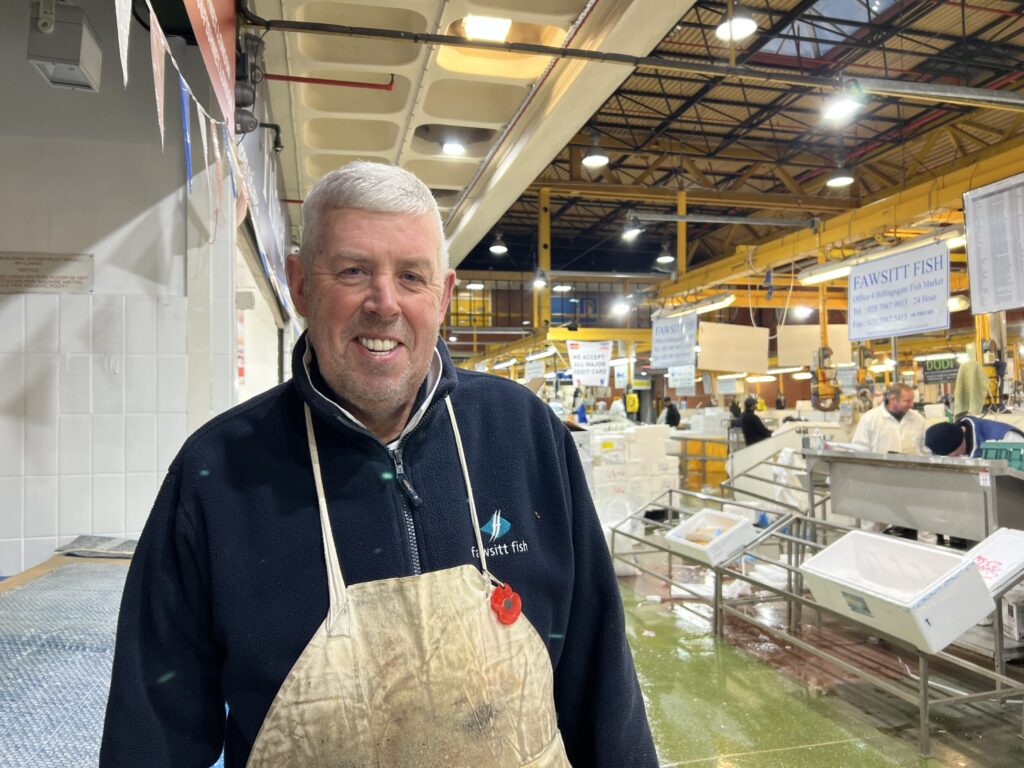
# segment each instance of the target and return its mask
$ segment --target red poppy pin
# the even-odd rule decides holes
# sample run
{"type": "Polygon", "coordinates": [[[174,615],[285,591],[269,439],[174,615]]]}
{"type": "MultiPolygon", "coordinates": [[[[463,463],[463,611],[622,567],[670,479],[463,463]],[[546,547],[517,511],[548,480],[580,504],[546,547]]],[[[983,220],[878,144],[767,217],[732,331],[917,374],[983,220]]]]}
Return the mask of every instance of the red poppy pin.
{"type": "Polygon", "coordinates": [[[492,609],[497,615],[499,621],[503,624],[509,625],[515,622],[521,614],[522,604],[520,596],[507,584],[500,584],[493,589],[490,601],[492,609]]]}

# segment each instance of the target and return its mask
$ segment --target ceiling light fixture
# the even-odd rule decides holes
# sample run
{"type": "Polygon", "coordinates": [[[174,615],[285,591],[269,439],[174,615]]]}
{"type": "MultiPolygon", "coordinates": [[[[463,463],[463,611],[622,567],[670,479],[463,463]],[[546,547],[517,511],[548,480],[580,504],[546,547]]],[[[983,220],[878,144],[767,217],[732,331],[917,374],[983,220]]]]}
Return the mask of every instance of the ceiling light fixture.
{"type": "Polygon", "coordinates": [[[970,308],[971,304],[968,296],[962,294],[958,294],[950,297],[947,302],[948,312],[956,312],[963,311],[970,308]]]}
{"type": "Polygon", "coordinates": [[[466,38],[472,40],[486,40],[498,42],[506,42],[512,23],[511,19],[485,16],[467,15],[463,20],[463,24],[466,38]]]}
{"type": "Polygon", "coordinates": [[[736,298],[735,294],[731,293],[712,296],[690,304],[672,308],[665,313],[664,317],[671,318],[677,317],[693,313],[700,314],[704,314],[728,307],[735,302],[736,298]]]}
{"type": "Polygon", "coordinates": [[[537,290],[545,288],[548,283],[546,275],[543,270],[538,269],[533,280],[533,288],[537,290]]]}
{"type": "Polygon", "coordinates": [[[467,148],[462,143],[456,140],[447,140],[442,143],[442,153],[449,156],[461,156],[465,154],[467,148]]]}
{"type": "Polygon", "coordinates": [[[950,250],[954,250],[964,248],[967,243],[966,235],[958,235],[948,239],[947,244],[950,250]]]}
{"type": "Polygon", "coordinates": [[[526,355],[525,361],[530,362],[547,358],[557,354],[557,350],[552,346],[550,346],[545,349],[537,352],[526,355]]]}
{"type": "Polygon", "coordinates": [[[620,317],[626,315],[630,310],[630,304],[624,299],[618,299],[611,308],[611,314],[620,317]]]}
{"type": "Polygon", "coordinates": [[[559,284],[554,286],[553,286],[552,290],[555,292],[562,293],[567,292],[572,290],[573,286],[568,284],[559,284]]]}
{"type": "Polygon", "coordinates": [[[631,212],[627,214],[624,229],[621,236],[624,241],[633,242],[643,232],[643,228],[634,213],[631,212]]]}
{"type": "Polygon", "coordinates": [[[849,276],[853,267],[878,259],[899,254],[926,245],[950,240],[964,233],[961,227],[950,227],[937,232],[910,239],[893,246],[880,248],[863,252],[859,255],[845,260],[816,264],[800,271],[797,275],[797,280],[803,285],[813,285],[849,276]]]}
{"type": "Polygon", "coordinates": [[[729,380],[745,378],[748,376],[747,372],[741,372],[743,373],[725,374],[716,376],[718,380],[729,380]]]}
{"type": "Polygon", "coordinates": [[[808,371],[801,372],[795,373],[791,377],[795,380],[808,380],[813,378],[813,374],[808,371]]]}
{"type": "Polygon", "coordinates": [[[675,262],[675,258],[670,249],[667,241],[663,241],[662,244],[661,250],[656,259],[656,263],[662,265],[671,264],[675,262]]]}
{"type": "Polygon", "coordinates": [[[801,366],[794,367],[771,368],[766,372],[769,374],[781,375],[784,374],[802,372],[804,368],[801,366]]]}
{"type": "Polygon", "coordinates": [[[834,170],[826,182],[826,186],[830,188],[843,188],[851,185],[855,182],[855,177],[850,169],[843,165],[834,170]]]}
{"type": "Polygon", "coordinates": [[[448,337],[448,341],[451,343],[457,342],[458,340],[457,336],[453,335],[448,337]]]}
{"type": "Polygon", "coordinates": [[[749,37],[756,32],[758,25],[747,11],[734,7],[731,19],[724,15],[721,23],[716,27],[715,35],[719,40],[739,42],[749,37]]]}
{"type": "Polygon", "coordinates": [[[594,170],[606,166],[609,162],[609,157],[603,149],[597,131],[592,131],[592,143],[586,154],[581,161],[583,165],[589,169],[594,170]]]}
{"type": "Polygon", "coordinates": [[[815,308],[799,305],[792,309],[793,311],[794,317],[798,319],[806,319],[814,313],[815,308]]]}
{"type": "Polygon", "coordinates": [[[845,91],[836,94],[825,103],[822,114],[822,120],[834,127],[845,125],[863,107],[863,98],[855,91],[845,91]]]}
{"type": "Polygon", "coordinates": [[[765,383],[772,382],[776,381],[776,377],[772,375],[753,375],[751,376],[747,376],[744,380],[750,383],[765,383]]]}
{"type": "Polygon", "coordinates": [[[476,291],[484,289],[484,284],[481,282],[471,282],[466,285],[466,290],[476,291]]]}
{"type": "Polygon", "coordinates": [[[919,355],[913,357],[913,362],[920,362],[953,359],[957,357],[957,354],[953,352],[946,352],[942,353],[935,353],[919,355]]]}
{"type": "Polygon", "coordinates": [[[514,357],[500,363],[497,363],[491,366],[492,370],[503,370],[511,367],[517,363],[517,359],[514,357]]]}
{"type": "Polygon", "coordinates": [[[496,255],[503,255],[508,252],[508,248],[503,239],[502,233],[496,232],[493,242],[489,247],[489,253],[496,255]]]}

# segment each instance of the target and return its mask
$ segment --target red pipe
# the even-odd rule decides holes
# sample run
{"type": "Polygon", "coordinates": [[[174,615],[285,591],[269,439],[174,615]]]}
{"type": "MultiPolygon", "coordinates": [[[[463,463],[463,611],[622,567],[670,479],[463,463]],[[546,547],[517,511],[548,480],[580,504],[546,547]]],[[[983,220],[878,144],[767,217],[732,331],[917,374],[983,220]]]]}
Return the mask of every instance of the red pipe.
{"type": "Polygon", "coordinates": [[[352,81],[305,77],[265,73],[264,79],[269,80],[333,86],[380,90],[393,91],[395,83],[395,76],[392,74],[388,83],[371,83],[352,81]]]}

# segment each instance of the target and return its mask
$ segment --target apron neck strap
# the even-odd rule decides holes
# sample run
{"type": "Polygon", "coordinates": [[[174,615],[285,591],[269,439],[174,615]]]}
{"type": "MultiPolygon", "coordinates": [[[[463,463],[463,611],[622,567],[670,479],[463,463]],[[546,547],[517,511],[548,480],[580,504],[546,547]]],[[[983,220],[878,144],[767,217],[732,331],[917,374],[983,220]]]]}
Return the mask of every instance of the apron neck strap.
{"type": "Polygon", "coordinates": [[[316,440],[309,406],[305,403],[304,408],[307,438],[316,489],[325,560],[328,579],[329,599],[329,608],[326,622],[329,634],[348,634],[349,619],[348,600],[329,518],[316,440]]]}
{"type": "Polygon", "coordinates": [[[446,406],[449,414],[461,466],[467,494],[472,528],[476,539],[480,562],[482,572],[490,579],[494,580],[488,571],[485,548],[483,544],[477,510],[465,453],[450,396],[445,398],[446,406]]]}
{"type": "MultiPolygon", "coordinates": [[[[327,621],[331,634],[346,634],[349,621],[348,602],[343,578],[329,517],[316,440],[309,406],[305,403],[304,410],[307,439],[316,489],[324,552],[327,569],[330,606],[327,621]]],[[[481,534],[471,480],[461,436],[450,397],[445,397],[445,403],[449,414],[466,490],[472,528],[476,541],[482,573],[492,582],[501,583],[488,572],[486,553],[481,534]]]]}

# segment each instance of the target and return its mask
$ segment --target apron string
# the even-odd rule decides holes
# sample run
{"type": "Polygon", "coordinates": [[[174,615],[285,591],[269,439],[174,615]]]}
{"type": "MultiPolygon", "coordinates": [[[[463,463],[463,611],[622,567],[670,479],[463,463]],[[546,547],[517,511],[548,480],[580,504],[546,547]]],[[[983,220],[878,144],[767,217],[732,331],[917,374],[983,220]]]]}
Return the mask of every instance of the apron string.
{"type": "Polygon", "coordinates": [[[308,404],[304,404],[305,418],[307,437],[316,488],[325,559],[327,568],[329,596],[329,608],[326,622],[329,635],[349,635],[349,608],[346,590],[329,518],[321,471],[317,446],[314,434],[311,414],[308,404]]]}
{"type": "Polygon", "coordinates": [[[479,520],[474,498],[470,476],[460,433],[451,400],[449,395],[445,401],[449,413],[467,493],[473,531],[476,539],[482,571],[490,580],[500,583],[488,572],[486,554],[479,526],[479,520]]]}

